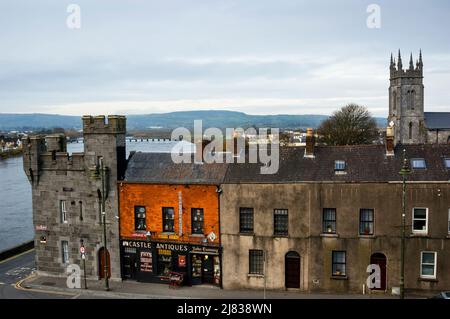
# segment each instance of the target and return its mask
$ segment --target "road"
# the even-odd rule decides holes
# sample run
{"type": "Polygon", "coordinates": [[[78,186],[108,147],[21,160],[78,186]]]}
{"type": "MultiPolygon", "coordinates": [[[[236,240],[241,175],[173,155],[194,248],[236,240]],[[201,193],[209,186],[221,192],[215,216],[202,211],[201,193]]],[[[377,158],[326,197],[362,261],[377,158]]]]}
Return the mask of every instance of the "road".
{"type": "Polygon", "coordinates": [[[35,254],[34,250],[30,250],[30,251],[0,262],[0,299],[51,299],[72,298],[72,296],[55,294],[54,293],[50,294],[32,291],[19,290],[15,288],[15,284],[22,279],[26,278],[35,268],[35,254]]]}

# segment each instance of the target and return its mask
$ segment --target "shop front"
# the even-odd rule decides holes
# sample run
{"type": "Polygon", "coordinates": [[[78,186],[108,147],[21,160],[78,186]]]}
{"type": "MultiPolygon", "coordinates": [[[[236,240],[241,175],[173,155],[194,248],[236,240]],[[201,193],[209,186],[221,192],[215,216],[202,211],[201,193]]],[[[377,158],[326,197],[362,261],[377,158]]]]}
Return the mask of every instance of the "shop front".
{"type": "Polygon", "coordinates": [[[167,283],[172,272],[183,274],[184,280],[183,285],[209,284],[221,286],[221,247],[208,245],[208,246],[168,242],[162,242],[142,240],[121,240],[121,251],[122,273],[123,279],[128,279],[143,282],[162,282],[167,283]]]}

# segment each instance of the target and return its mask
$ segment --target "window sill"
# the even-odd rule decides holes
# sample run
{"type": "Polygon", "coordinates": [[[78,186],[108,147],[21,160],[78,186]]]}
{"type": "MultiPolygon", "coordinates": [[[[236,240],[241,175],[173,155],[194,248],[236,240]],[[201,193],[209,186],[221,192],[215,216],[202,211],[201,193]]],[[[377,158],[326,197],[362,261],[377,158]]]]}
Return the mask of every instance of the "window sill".
{"type": "Polygon", "coordinates": [[[264,278],[264,275],[260,274],[247,274],[248,277],[260,278],[264,278]]]}
{"type": "Polygon", "coordinates": [[[335,238],[339,237],[339,235],[335,233],[322,233],[321,232],[320,237],[324,237],[335,238]]]}
{"type": "Polygon", "coordinates": [[[429,237],[428,234],[429,233],[414,233],[414,232],[410,234],[410,237],[429,237]]]}
{"type": "Polygon", "coordinates": [[[175,235],[175,232],[161,232],[160,235],[164,235],[168,236],[171,235],[175,235]]]}
{"type": "Polygon", "coordinates": [[[335,280],[348,280],[348,276],[344,275],[345,276],[332,275],[330,279],[335,280]]]}
{"type": "Polygon", "coordinates": [[[205,235],[203,234],[189,234],[189,238],[190,237],[205,238],[205,235]]]}
{"type": "Polygon", "coordinates": [[[435,278],[419,277],[418,281],[419,279],[419,281],[430,282],[436,282],[437,284],[438,280],[435,278]]]}
{"type": "Polygon", "coordinates": [[[376,238],[376,236],[372,234],[371,235],[369,234],[370,235],[360,234],[357,236],[360,238],[367,238],[372,239],[376,238]]]}
{"type": "Polygon", "coordinates": [[[271,236],[274,238],[288,238],[288,234],[275,234],[271,236]]]}
{"type": "Polygon", "coordinates": [[[238,234],[241,236],[254,236],[255,235],[254,232],[249,233],[241,232],[238,234]]]}

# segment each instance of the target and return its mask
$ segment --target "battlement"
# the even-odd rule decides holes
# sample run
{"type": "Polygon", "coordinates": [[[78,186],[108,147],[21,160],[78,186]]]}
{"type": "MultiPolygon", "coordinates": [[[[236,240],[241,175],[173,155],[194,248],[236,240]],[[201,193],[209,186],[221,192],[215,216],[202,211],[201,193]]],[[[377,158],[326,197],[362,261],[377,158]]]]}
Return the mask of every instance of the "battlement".
{"type": "Polygon", "coordinates": [[[83,125],[83,134],[116,134],[121,133],[126,134],[126,117],[117,115],[108,115],[107,118],[103,115],[99,116],[92,116],[86,115],[82,117],[83,125]]]}
{"type": "Polygon", "coordinates": [[[391,53],[390,70],[390,76],[391,80],[398,78],[423,78],[423,66],[422,55],[421,50],[419,54],[419,58],[414,65],[413,57],[411,53],[409,64],[409,68],[403,69],[402,59],[401,54],[399,49],[397,61],[394,59],[391,53]]]}
{"type": "Polygon", "coordinates": [[[47,152],[40,155],[40,169],[45,170],[58,170],[63,171],[78,170],[86,170],[85,164],[85,160],[84,153],[74,153],[70,156],[67,152],[47,152]]]}

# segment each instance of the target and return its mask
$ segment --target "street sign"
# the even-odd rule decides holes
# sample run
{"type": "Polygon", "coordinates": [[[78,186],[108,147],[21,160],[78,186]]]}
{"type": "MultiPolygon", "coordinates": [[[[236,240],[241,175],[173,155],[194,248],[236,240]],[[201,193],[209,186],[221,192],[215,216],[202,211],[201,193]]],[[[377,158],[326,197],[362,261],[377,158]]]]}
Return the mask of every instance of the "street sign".
{"type": "Polygon", "coordinates": [[[81,257],[84,261],[86,258],[84,253],[82,253],[81,256],[81,257]]]}
{"type": "Polygon", "coordinates": [[[85,254],[85,247],[83,246],[80,247],[80,252],[81,254],[85,254]]]}

